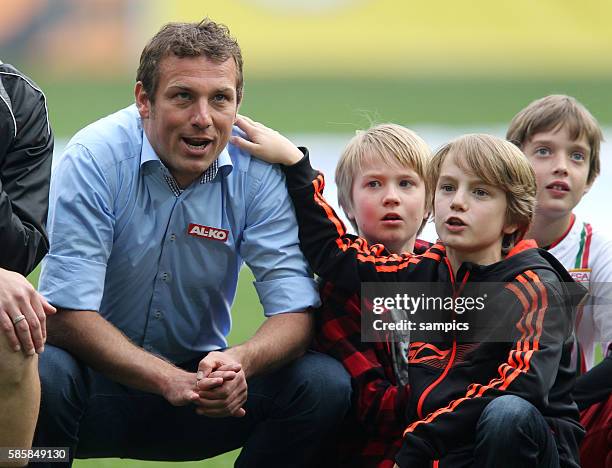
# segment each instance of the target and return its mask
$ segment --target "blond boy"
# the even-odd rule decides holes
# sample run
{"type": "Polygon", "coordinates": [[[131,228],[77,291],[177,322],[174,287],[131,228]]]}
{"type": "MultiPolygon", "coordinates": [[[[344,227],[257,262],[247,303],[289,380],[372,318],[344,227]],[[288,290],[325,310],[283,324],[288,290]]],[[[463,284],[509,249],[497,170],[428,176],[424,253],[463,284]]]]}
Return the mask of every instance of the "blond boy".
{"type": "Polygon", "coordinates": [[[571,343],[570,325],[574,301],[569,300],[570,291],[582,296],[582,289],[573,282],[565,269],[549,253],[534,248],[534,242],[520,240],[529,226],[535,201],[535,176],[525,156],[510,143],[488,135],[466,135],[446,145],[433,157],[429,182],[434,194],[434,212],[437,232],[444,245],[434,245],[420,257],[406,253],[387,255],[382,245],[370,245],[363,239],[347,236],[344,227],[322,197],[324,177],[309,167],[308,158],[274,134],[260,127],[242,125],[252,142],[238,141],[252,153],[286,165],[287,184],[297,212],[301,246],[314,271],[348,291],[359,291],[361,282],[447,282],[459,295],[468,282],[496,282],[506,285],[490,300],[487,315],[498,320],[505,334],[502,341],[488,340],[459,344],[454,334],[443,341],[411,343],[409,364],[411,403],[405,414],[407,423],[402,446],[395,459],[400,467],[428,467],[432,460],[440,459],[440,466],[516,466],[578,467],[577,441],[582,434],[577,409],[570,396],[574,378],[568,366],[571,343]]]}

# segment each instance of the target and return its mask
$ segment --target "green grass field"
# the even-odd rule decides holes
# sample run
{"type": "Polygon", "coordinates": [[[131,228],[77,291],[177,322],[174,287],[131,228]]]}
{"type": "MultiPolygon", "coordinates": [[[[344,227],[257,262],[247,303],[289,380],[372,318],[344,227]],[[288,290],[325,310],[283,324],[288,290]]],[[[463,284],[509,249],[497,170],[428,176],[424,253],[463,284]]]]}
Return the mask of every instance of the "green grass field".
{"type": "MultiPolygon", "coordinates": [[[[586,105],[602,124],[612,124],[612,78],[556,80],[436,78],[426,79],[411,78],[390,80],[304,79],[290,79],[267,81],[249,80],[247,75],[242,112],[282,132],[299,133],[334,133],[349,134],[373,122],[391,121],[408,125],[437,124],[459,126],[478,124],[507,124],[513,115],[533,99],[552,93],[563,93],[575,96],[586,105]]],[[[57,82],[38,80],[47,95],[52,125],[58,137],[69,137],[86,124],[133,102],[133,81],[127,79],[111,82],[97,81],[57,82]]]]}

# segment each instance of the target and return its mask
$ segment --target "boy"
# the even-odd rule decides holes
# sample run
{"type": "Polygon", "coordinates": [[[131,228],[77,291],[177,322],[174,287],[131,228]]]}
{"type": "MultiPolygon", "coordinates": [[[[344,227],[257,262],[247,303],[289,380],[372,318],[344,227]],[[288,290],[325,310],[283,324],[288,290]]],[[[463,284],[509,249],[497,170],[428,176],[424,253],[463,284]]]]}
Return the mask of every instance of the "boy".
{"type": "MultiPolygon", "coordinates": [[[[337,442],[335,463],[348,466],[376,466],[385,460],[391,463],[400,443],[404,424],[403,415],[408,402],[406,359],[405,349],[396,343],[363,342],[361,338],[361,319],[360,294],[348,294],[332,282],[324,282],[321,287],[322,305],[316,315],[315,349],[331,355],[343,363],[352,379],[354,405],[337,442]]],[[[429,201],[425,180],[427,167],[431,154],[427,144],[412,131],[396,124],[381,124],[360,132],[352,138],[340,157],[336,170],[339,203],[358,234],[370,243],[379,243],[384,245],[388,253],[413,252],[416,238],[428,219],[429,201]]],[[[417,249],[424,250],[418,240],[417,249]]]]}
{"type": "Polygon", "coordinates": [[[577,409],[570,396],[574,375],[568,368],[571,343],[570,320],[572,306],[566,299],[584,294],[559,263],[548,253],[532,248],[533,242],[520,241],[529,226],[535,201],[535,176],[524,155],[509,143],[486,135],[466,135],[446,145],[434,156],[428,181],[434,189],[434,210],[437,233],[444,245],[435,245],[421,256],[405,254],[384,255],[384,247],[346,236],[344,227],[322,197],[323,177],[309,167],[308,159],[289,143],[263,127],[239,121],[251,142],[236,138],[236,143],[271,162],[280,162],[286,165],[287,182],[297,213],[302,248],[316,273],[344,288],[358,290],[363,281],[448,281],[457,297],[468,281],[500,282],[506,284],[492,302],[494,319],[513,321],[516,329],[507,331],[512,342],[483,342],[459,345],[454,337],[441,344],[411,343],[409,375],[412,406],[407,412],[407,421],[413,421],[404,432],[404,442],[395,460],[400,467],[425,467],[438,458],[443,466],[565,466],[577,467],[577,441],[582,435],[577,409]]]}
{"type": "MultiPolygon", "coordinates": [[[[534,168],[538,187],[536,211],[533,222],[527,235],[554,255],[568,270],[574,279],[589,287],[595,296],[610,295],[606,290],[612,281],[612,242],[588,223],[577,218],[574,209],[591,187],[600,171],[599,151],[602,133],[597,121],[582,104],[572,97],[561,95],[550,95],[532,102],[512,119],[507,134],[507,139],[522,149],[534,168]]],[[[590,304],[579,310],[576,323],[577,346],[574,355],[577,374],[583,374],[577,378],[575,396],[580,409],[584,409],[594,402],[608,400],[611,386],[609,376],[602,381],[597,375],[603,376],[602,369],[593,370],[595,345],[599,341],[605,344],[612,340],[612,312],[607,308],[590,304]]],[[[599,454],[589,453],[584,449],[591,445],[590,415],[582,414],[582,422],[588,430],[581,449],[583,466],[597,466],[602,460],[599,454]]],[[[605,360],[598,366],[610,366],[610,360],[605,360]]],[[[612,406],[608,406],[608,415],[612,406]]]]}

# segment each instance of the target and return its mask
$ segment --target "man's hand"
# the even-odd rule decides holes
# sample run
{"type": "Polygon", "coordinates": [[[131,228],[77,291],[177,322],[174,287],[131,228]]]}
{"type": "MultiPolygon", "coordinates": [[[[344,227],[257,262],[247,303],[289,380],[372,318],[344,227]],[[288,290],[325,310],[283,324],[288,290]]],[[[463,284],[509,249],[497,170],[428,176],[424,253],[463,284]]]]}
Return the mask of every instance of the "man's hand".
{"type": "Polygon", "coordinates": [[[43,352],[46,337],[46,316],[55,313],[56,309],[47,302],[22,275],[8,270],[0,269],[0,325],[7,336],[11,347],[16,351],[23,349],[25,354],[32,355],[43,352]]]}
{"type": "Polygon", "coordinates": [[[200,398],[195,402],[197,407],[196,412],[201,415],[212,417],[226,417],[230,416],[241,417],[247,414],[242,407],[247,400],[247,386],[246,377],[240,363],[226,352],[210,352],[199,364],[197,375],[197,390],[200,398]]]}
{"type": "Polygon", "coordinates": [[[196,390],[196,374],[188,372],[175,367],[175,371],[171,378],[167,379],[167,383],[162,390],[162,396],[170,403],[175,406],[182,406],[196,402],[199,396],[196,390]]]}
{"type": "Polygon", "coordinates": [[[289,140],[279,133],[245,116],[239,115],[235,123],[241,129],[246,133],[248,140],[237,136],[231,136],[231,143],[248,152],[252,155],[267,162],[282,164],[287,166],[292,165],[300,161],[303,157],[302,152],[289,140]]]}

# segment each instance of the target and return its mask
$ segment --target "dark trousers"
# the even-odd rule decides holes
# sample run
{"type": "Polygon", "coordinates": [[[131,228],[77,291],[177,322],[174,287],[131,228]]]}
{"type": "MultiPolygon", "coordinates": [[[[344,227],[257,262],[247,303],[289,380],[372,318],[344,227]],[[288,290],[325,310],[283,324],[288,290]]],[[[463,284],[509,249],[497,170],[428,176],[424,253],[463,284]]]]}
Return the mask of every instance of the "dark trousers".
{"type": "MultiPolygon", "coordinates": [[[[252,378],[248,382],[248,399],[245,406],[246,416],[242,418],[210,418],[196,414],[192,405],[177,407],[170,405],[163,397],[126,387],[110,380],[86,366],[63,349],[47,344],[39,365],[42,388],[41,410],[34,441],[34,447],[70,447],[71,458],[117,457],[150,460],[167,460],[180,461],[205,459],[243,447],[235,466],[246,467],[294,467],[309,466],[322,441],[336,429],[350,406],[350,379],[341,364],[328,356],[312,352],[274,372],[252,378]]],[[[49,468],[59,468],[62,464],[52,463],[49,468]]]]}
{"type": "Polygon", "coordinates": [[[479,419],[476,430],[474,446],[455,452],[451,452],[440,461],[439,467],[465,468],[469,467],[482,468],[559,468],[559,458],[556,444],[550,428],[543,416],[531,403],[517,396],[511,395],[505,395],[494,399],[486,406],[479,419]]]}

